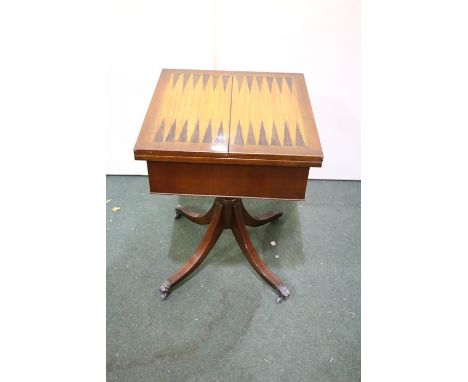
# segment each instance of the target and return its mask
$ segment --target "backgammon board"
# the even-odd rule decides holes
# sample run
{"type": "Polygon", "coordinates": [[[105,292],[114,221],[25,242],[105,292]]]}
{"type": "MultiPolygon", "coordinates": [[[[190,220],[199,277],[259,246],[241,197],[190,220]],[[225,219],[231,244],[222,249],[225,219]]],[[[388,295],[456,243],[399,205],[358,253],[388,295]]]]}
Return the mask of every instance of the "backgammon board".
{"type": "Polygon", "coordinates": [[[258,160],[290,166],[321,166],[323,156],[312,110],[303,74],[287,73],[238,72],[164,69],[161,74],[135,147],[135,158],[146,160],[162,160],[181,155],[192,158],[193,162],[216,162],[219,158],[242,159],[258,160]]]}

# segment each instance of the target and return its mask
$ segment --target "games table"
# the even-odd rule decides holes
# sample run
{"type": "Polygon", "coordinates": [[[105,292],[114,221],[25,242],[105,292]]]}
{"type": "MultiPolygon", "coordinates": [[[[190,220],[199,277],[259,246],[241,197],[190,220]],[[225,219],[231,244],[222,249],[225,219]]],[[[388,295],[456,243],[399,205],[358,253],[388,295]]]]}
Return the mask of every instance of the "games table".
{"type": "Polygon", "coordinates": [[[269,198],[287,200],[302,200],[305,196],[309,167],[321,167],[323,156],[318,134],[303,74],[163,69],[153,96],[134,149],[134,159],[147,161],[150,193],[212,196],[216,199],[210,210],[203,215],[181,206],[176,207],[176,218],[183,216],[198,224],[208,225],[205,236],[185,265],[167,279],[160,288],[161,297],[164,301],[173,288],[188,276],[204,261],[224,229],[231,229],[236,240],[252,267],[278,293],[277,302],[289,297],[289,289],[265,264],[259,256],[250,238],[246,226],[256,227],[270,222],[282,216],[282,212],[272,212],[259,216],[251,216],[244,207],[241,198],[269,198]]]}

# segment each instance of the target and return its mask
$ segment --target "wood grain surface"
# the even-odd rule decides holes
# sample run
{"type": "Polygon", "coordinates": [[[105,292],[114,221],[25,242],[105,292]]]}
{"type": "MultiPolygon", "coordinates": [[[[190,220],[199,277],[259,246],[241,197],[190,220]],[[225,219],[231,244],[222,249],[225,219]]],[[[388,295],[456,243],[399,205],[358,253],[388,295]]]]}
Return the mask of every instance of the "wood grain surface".
{"type": "Polygon", "coordinates": [[[321,147],[303,75],[290,73],[234,72],[163,69],[135,147],[135,159],[148,160],[161,160],[161,157],[184,157],[187,162],[223,161],[256,160],[253,164],[263,165],[276,164],[291,166],[296,162],[301,166],[320,166],[323,159],[321,147]]]}
{"type": "Polygon", "coordinates": [[[147,161],[150,189],[151,193],[211,196],[236,197],[248,197],[295,200],[304,200],[305,192],[307,183],[308,167],[263,166],[241,165],[231,165],[204,163],[163,162],[147,161]]]}

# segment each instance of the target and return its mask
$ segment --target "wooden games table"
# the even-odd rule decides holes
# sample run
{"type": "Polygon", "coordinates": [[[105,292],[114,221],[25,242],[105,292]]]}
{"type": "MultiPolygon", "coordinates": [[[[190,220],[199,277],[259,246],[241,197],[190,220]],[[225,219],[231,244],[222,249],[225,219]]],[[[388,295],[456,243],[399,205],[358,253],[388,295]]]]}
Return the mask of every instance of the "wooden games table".
{"type": "Polygon", "coordinates": [[[186,70],[163,69],[161,74],[137,141],[134,150],[135,159],[147,161],[150,189],[151,193],[209,196],[216,197],[212,208],[203,215],[181,206],[176,207],[176,218],[183,216],[198,224],[209,225],[205,235],[195,252],[185,265],[167,279],[159,289],[163,301],[173,288],[195,270],[205,259],[224,229],[230,229],[252,268],[278,293],[278,303],[289,296],[289,290],[281,280],[267,268],[254,247],[245,226],[258,227],[282,216],[282,212],[272,212],[259,216],[250,216],[242,202],[241,197],[293,200],[302,200],[305,196],[309,167],[321,167],[323,155],[303,74],[186,70]]]}

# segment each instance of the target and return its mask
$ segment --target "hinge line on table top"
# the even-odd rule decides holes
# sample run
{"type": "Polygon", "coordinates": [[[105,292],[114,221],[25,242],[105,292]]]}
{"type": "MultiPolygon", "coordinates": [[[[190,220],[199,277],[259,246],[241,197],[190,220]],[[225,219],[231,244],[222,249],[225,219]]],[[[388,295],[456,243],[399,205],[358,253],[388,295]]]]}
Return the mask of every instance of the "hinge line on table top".
{"type": "Polygon", "coordinates": [[[231,134],[230,136],[231,120],[232,104],[232,100],[234,83],[233,78],[234,80],[234,76],[232,73],[231,78],[231,90],[230,105],[229,118],[229,122],[228,127],[229,125],[228,134],[228,148],[227,152],[229,158],[230,156],[230,140],[231,134]]]}

